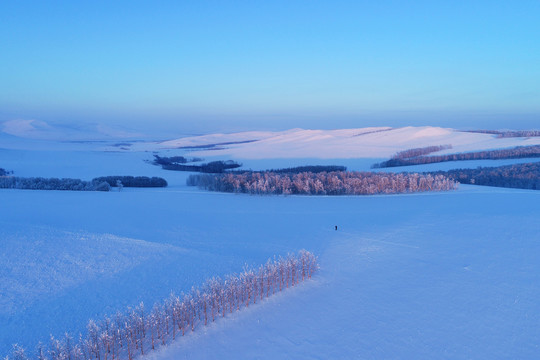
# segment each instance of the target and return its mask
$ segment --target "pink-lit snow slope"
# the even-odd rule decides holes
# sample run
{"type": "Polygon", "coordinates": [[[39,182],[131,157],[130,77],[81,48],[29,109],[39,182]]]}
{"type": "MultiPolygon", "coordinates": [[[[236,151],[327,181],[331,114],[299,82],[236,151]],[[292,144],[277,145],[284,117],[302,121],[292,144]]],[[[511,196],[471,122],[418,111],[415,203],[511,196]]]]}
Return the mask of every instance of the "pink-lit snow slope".
{"type": "Polygon", "coordinates": [[[383,127],[335,130],[314,130],[294,129],[281,132],[249,132],[226,134],[217,134],[182,138],[160,143],[157,147],[169,149],[174,148],[197,147],[224,144],[210,150],[200,149],[194,149],[193,154],[199,156],[225,156],[241,159],[304,158],[340,159],[359,158],[380,158],[389,157],[399,151],[414,148],[429,146],[450,144],[453,148],[440,153],[451,153],[540,144],[540,137],[526,138],[498,138],[494,135],[488,134],[464,132],[448,128],[426,127],[413,127],[393,128],[383,127]]]}

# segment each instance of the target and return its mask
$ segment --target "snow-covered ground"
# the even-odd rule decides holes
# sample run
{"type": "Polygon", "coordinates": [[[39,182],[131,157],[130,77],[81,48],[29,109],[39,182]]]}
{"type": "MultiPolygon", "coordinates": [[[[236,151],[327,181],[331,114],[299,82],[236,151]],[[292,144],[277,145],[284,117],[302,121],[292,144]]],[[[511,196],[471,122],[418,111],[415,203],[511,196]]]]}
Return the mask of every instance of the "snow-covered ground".
{"type": "Polygon", "coordinates": [[[386,128],[388,127],[336,130],[312,130],[296,129],[280,132],[251,132],[192,137],[158,143],[158,148],[173,148],[240,142],[240,143],[221,146],[217,149],[194,151],[195,156],[227,156],[239,159],[268,159],[307,158],[311,157],[324,159],[337,158],[343,159],[389,157],[399,151],[420,147],[442,145],[452,145],[452,149],[439,152],[448,153],[464,152],[540,144],[540,137],[526,138],[498,138],[494,135],[488,134],[464,132],[452,129],[426,126],[420,127],[386,128]]]}
{"type": "Polygon", "coordinates": [[[317,248],[321,255],[321,271],[314,281],[210,326],[206,331],[190,335],[147,358],[154,359],[274,359],[279,358],[300,359],[532,359],[538,356],[540,340],[540,306],[537,299],[540,294],[540,265],[536,258],[540,249],[539,194],[525,191],[475,189],[466,185],[459,193],[358,198],[311,199],[313,226],[310,237],[324,237],[317,248]],[[328,213],[340,226],[338,232],[314,227],[319,222],[323,222],[328,213]]]}
{"type": "MultiPolygon", "coordinates": [[[[148,306],[175,291],[187,290],[211,276],[240,271],[245,263],[258,265],[270,257],[305,248],[320,255],[321,271],[312,281],[244,310],[186,337],[152,355],[150,359],[263,359],[286,358],[302,359],[411,358],[534,358],[540,351],[540,264],[536,259],[540,251],[540,192],[461,185],[457,192],[382,196],[320,197],[290,196],[255,196],[206,192],[184,185],[188,173],[165,171],[144,161],[152,159],[153,153],[141,151],[105,152],[101,143],[51,143],[35,140],[20,141],[4,134],[0,139],[0,166],[20,176],[75,177],[87,180],[100,175],[140,175],[165,177],[172,186],[161,189],[125,189],[120,193],[0,190],[0,357],[15,341],[31,350],[38,340],[47,341],[49,334],[84,331],[88,319],[100,317],[144,301],[148,306]],[[37,141],[40,151],[32,150],[37,141]]],[[[323,140],[298,140],[304,149],[283,160],[267,154],[265,160],[211,152],[207,154],[240,161],[254,169],[324,163],[345,165],[354,170],[366,170],[372,164],[404,148],[451,143],[441,139],[394,144],[393,136],[379,142],[379,150],[388,146],[391,150],[340,158],[339,142],[329,136],[327,149],[336,150],[321,160],[316,153],[300,156],[306,148],[317,149],[323,140]]],[[[504,143],[503,147],[532,143],[537,139],[496,139],[489,134],[485,143],[477,145],[478,149],[504,143]]],[[[160,155],[180,155],[186,151],[161,149],[160,155]]],[[[258,142],[231,145],[230,149],[247,149],[258,142]]],[[[394,130],[362,135],[357,138],[388,134],[394,130]]],[[[220,142],[235,142],[222,136],[220,142]]],[[[292,149],[286,140],[283,149],[292,149]]]]}

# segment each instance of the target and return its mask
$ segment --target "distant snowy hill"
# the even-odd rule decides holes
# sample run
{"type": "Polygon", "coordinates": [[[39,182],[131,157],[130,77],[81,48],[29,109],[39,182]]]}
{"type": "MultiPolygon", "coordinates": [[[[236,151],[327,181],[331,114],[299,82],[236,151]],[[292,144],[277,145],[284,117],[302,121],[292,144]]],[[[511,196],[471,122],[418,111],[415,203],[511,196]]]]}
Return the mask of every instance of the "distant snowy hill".
{"type": "MultiPolygon", "coordinates": [[[[226,134],[219,133],[197,136],[188,137],[162,142],[161,146],[169,148],[185,148],[205,146],[247,142],[263,140],[269,138],[282,134],[282,132],[247,131],[245,132],[226,134]]],[[[285,133],[292,131],[297,131],[302,129],[297,129],[293,130],[287,131],[285,133]]]]}
{"type": "Polygon", "coordinates": [[[429,146],[450,144],[453,148],[440,153],[451,153],[540,144],[540,137],[532,138],[499,138],[490,134],[463,132],[451,128],[427,127],[407,127],[399,128],[377,127],[354,129],[330,130],[313,130],[295,129],[279,132],[246,132],[226,134],[215,134],[183,138],[159,143],[158,146],[163,149],[194,148],[196,154],[202,156],[226,156],[242,159],[308,158],[376,158],[389,157],[399,151],[414,148],[429,146]]]}
{"type": "Polygon", "coordinates": [[[166,141],[148,141],[150,134],[141,134],[127,129],[99,124],[51,124],[36,120],[13,120],[0,123],[0,148],[7,149],[45,150],[60,149],[134,152],[173,150],[204,158],[215,157],[251,160],[274,159],[361,159],[388,158],[397,152],[413,148],[441,145],[452,145],[451,149],[441,151],[437,154],[465,152],[540,144],[540,137],[521,138],[517,137],[500,138],[492,134],[465,132],[454,129],[427,126],[394,128],[386,127],[373,127],[350,129],[324,130],[300,129],[296,128],[283,131],[252,131],[232,133],[214,133],[195,136],[188,136],[166,141]]]}
{"type": "Polygon", "coordinates": [[[7,121],[0,123],[0,135],[2,133],[25,139],[66,141],[71,140],[89,140],[116,139],[133,138],[142,135],[119,127],[114,127],[101,124],[50,124],[44,121],[29,119],[17,119],[7,121]]]}

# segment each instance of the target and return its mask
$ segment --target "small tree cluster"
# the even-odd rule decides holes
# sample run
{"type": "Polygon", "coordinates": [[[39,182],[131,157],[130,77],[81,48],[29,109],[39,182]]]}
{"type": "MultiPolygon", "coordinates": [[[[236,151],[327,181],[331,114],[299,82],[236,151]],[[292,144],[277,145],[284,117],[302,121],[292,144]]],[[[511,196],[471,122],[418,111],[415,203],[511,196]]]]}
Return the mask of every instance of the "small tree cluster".
{"type": "Polygon", "coordinates": [[[168,184],[166,180],[160,177],[153,177],[139,176],[135,177],[131,176],[106,176],[104,177],[93,178],[92,182],[97,183],[106,182],[112,187],[116,187],[120,183],[124,187],[166,187],[168,184]]]}
{"type": "Polygon", "coordinates": [[[0,176],[7,176],[13,173],[13,171],[8,171],[2,168],[0,168],[0,176]]]}
{"type": "Polygon", "coordinates": [[[163,302],[157,303],[149,310],[142,304],[96,322],[92,320],[88,323],[86,336],[80,335],[76,340],[68,334],[59,339],[51,337],[47,345],[38,344],[35,355],[31,357],[21,346],[15,345],[12,352],[5,360],[24,360],[28,359],[47,360],[88,360],[92,359],[105,360],[131,360],[173,340],[177,337],[193,331],[231,313],[256,303],[278,292],[298,284],[310,278],[319,268],[317,257],[303,249],[297,254],[278,258],[256,268],[246,267],[242,273],[230,275],[223,278],[215,277],[206,281],[202,287],[192,289],[189,293],[178,296],[173,294],[163,302]]]}
{"type": "Polygon", "coordinates": [[[60,190],[83,191],[109,191],[110,187],[108,183],[104,182],[100,182],[84,181],[79,179],[61,178],[63,179],[55,178],[49,178],[33,177],[29,178],[8,176],[6,177],[0,177],[0,188],[9,189],[49,190],[60,190]]]}
{"type": "Polygon", "coordinates": [[[325,172],[317,173],[305,172],[297,174],[262,172],[231,173],[214,175],[190,175],[187,180],[187,185],[195,186],[212,191],[230,192],[256,194],[291,194],[314,195],[360,195],[406,193],[412,192],[453,190],[457,188],[457,183],[441,175],[428,175],[401,173],[385,173],[351,172],[345,171],[341,172],[325,172]]]}
{"type": "Polygon", "coordinates": [[[540,145],[533,145],[529,146],[522,146],[506,149],[490,150],[474,152],[453,154],[428,156],[421,156],[410,158],[393,158],[384,162],[372,165],[372,168],[379,168],[405,166],[426,164],[453,161],[476,160],[496,160],[503,159],[526,158],[533,158],[540,157],[540,145]]]}
{"type": "Polygon", "coordinates": [[[158,165],[182,164],[184,164],[192,161],[182,156],[162,157],[158,155],[154,155],[154,159],[153,164],[158,165]]]}
{"type": "Polygon", "coordinates": [[[436,175],[441,174],[449,177],[461,183],[500,187],[528,189],[535,190],[540,190],[540,161],[533,163],[528,163],[494,167],[481,167],[474,169],[459,169],[447,171],[443,171],[432,173],[436,175]]]}

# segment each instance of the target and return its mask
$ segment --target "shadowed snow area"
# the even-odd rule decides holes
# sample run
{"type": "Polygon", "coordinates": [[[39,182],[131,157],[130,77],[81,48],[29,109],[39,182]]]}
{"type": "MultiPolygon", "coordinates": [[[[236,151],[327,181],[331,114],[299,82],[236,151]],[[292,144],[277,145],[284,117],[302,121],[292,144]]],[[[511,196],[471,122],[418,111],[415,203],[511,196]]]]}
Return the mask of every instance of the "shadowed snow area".
{"type": "Polygon", "coordinates": [[[129,238],[120,237],[110,234],[97,234],[77,232],[60,231],[52,227],[39,227],[25,226],[21,228],[1,222],[0,262],[2,266],[0,270],[0,316],[8,316],[24,309],[40,298],[53,296],[57,293],[90,280],[128,270],[147,261],[156,261],[173,253],[182,252],[179,248],[169,245],[157,244],[129,238]]]}

